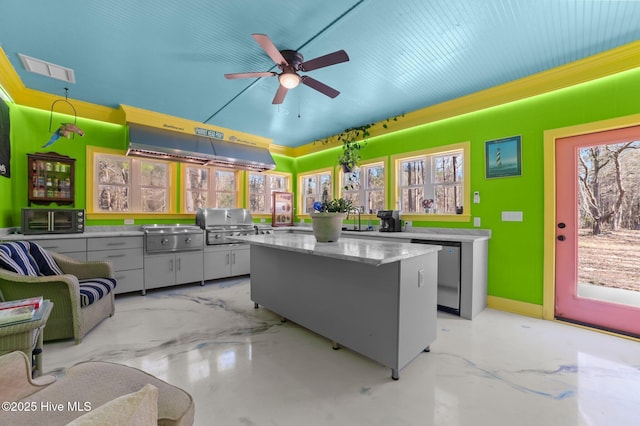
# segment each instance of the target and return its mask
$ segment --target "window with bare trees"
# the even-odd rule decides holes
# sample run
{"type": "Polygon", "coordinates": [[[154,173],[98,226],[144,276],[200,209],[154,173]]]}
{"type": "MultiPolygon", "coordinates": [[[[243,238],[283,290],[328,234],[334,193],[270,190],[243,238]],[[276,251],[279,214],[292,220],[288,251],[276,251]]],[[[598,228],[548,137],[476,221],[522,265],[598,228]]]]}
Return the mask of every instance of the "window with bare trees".
{"type": "Polygon", "coordinates": [[[578,159],[579,200],[580,216],[580,229],[589,228],[594,235],[600,235],[605,229],[616,230],[623,228],[640,230],[640,141],[628,141],[619,143],[586,147],[580,149],[578,159]]]}
{"type": "Polygon", "coordinates": [[[404,158],[396,159],[398,179],[398,198],[400,202],[400,210],[404,213],[428,213],[455,214],[457,209],[463,204],[464,164],[464,153],[461,149],[452,151],[427,153],[404,158]]]}

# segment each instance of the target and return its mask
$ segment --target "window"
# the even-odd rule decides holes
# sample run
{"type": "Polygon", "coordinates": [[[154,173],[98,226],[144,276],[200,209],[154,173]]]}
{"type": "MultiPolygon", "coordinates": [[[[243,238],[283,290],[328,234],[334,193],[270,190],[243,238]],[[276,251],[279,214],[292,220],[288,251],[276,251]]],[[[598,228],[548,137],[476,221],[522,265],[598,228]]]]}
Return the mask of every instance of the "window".
{"type": "Polygon", "coordinates": [[[352,201],[354,207],[360,207],[363,212],[371,214],[375,214],[379,210],[385,210],[385,166],[384,162],[377,162],[362,165],[351,173],[346,173],[342,174],[342,180],[343,196],[352,201]]]}
{"type": "Polygon", "coordinates": [[[211,167],[184,166],[184,185],[185,201],[184,208],[186,212],[194,213],[199,208],[215,207],[222,208],[232,208],[237,206],[237,171],[222,169],[218,169],[211,167]]]}
{"type": "Polygon", "coordinates": [[[460,209],[468,200],[468,184],[464,179],[468,165],[465,161],[468,157],[469,142],[436,149],[432,149],[412,154],[395,157],[395,161],[397,177],[396,190],[396,199],[399,204],[400,211],[405,214],[452,214],[461,213],[460,209]]]}
{"type": "Polygon", "coordinates": [[[170,164],[165,162],[139,159],[116,155],[102,154],[96,154],[94,158],[94,195],[93,199],[95,212],[130,212],[163,213],[169,212],[170,176],[170,164]]]}
{"type": "Polygon", "coordinates": [[[332,185],[332,170],[323,170],[312,173],[300,175],[298,188],[299,196],[299,205],[303,207],[299,211],[303,214],[308,214],[313,212],[313,205],[315,201],[322,201],[323,197],[323,194],[330,199],[333,198],[332,185]]]}
{"type": "Polygon", "coordinates": [[[248,204],[250,212],[254,214],[271,214],[272,192],[286,192],[290,190],[290,175],[286,174],[279,174],[266,172],[256,173],[250,172],[248,175],[248,184],[249,200],[248,204]]]}

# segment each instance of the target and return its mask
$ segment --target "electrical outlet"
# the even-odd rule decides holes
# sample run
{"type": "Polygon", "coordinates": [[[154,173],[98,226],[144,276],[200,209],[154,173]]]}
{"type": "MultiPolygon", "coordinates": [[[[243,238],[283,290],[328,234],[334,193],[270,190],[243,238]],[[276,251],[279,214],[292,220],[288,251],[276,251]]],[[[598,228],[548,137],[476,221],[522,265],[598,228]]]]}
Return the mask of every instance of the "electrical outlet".
{"type": "Polygon", "coordinates": [[[265,223],[266,221],[266,219],[265,218],[261,218],[260,221],[260,223],[265,223]]]}
{"type": "Polygon", "coordinates": [[[481,225],[481,218],[479,217],[474,217],[474,227],[480,227],[481,225]]]}
{"type": "Polygon", "coordinates": [[[480,202],[480,196],[479,191],[475,191],[473,194],[473,203],[475,204],[479,204],[480,202]]]}
{"type": "Polygon", "coordinates": [[[134,223],[134,219],[124,219],[124,224],[127,225],[133,225],[134,223]]]}
{"type": "Polygon", "coordinates": [[[404,221],[405,228],[406,227],[411,227],[412,225],[412,221],[404,221]]]}

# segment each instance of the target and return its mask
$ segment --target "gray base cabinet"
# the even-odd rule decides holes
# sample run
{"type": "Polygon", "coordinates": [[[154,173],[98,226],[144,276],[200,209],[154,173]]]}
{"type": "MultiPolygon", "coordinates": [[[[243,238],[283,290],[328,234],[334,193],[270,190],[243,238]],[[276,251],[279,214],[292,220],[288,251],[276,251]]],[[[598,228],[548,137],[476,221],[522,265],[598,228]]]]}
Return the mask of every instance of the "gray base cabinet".
{"type": "Polygon", "coordinates": [[[45,239],[31,240],[38,244],[46,250],[65,255],[79,261],[87,261],[87,238],[65,238],[63,239],[45,239]]]}
{"type": "Polygon", "coordinates": [[[87,260],[106,260],[112,263],[117,284],[114,293],[119,294],[137,291],[144,293],[143,281],[144,273],[143,271],[144,265],[143,237],[103,237],[99,238],[92,238],[87,240],[87,260]]]}
{"type": "Polygon", "coordinates": [[[195,251],[167,254],[144,255],[144,290],[180,284],[196,282],[203,283],[203,251],[195,251]]]}
{"type": "Polygon", "coordinates": [[[250,249],[248,245],[244,244],[232,245],[206,246],[204,249],[204,280],[210,280],[248,274],[250,273],[250,249]]]}

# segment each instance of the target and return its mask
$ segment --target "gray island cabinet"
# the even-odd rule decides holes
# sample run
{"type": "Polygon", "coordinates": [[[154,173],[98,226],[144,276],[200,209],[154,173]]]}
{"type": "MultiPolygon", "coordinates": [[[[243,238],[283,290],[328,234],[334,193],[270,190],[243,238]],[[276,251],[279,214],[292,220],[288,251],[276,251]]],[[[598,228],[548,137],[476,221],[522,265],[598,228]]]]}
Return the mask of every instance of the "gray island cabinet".
{"type": "Polygon", "coordinates": [[[251,298],[253,302],[333,341],[336,349],[340,344],[392,369],[392,379],[399,379],[399,371],[423,351],[428,351],[436,336],[437,306],[437,253],[442,246],[342,238],[332,243],[318,243],[312,235],[276,234],[239,237],[233,238],[250,244],[251,298]]]}

